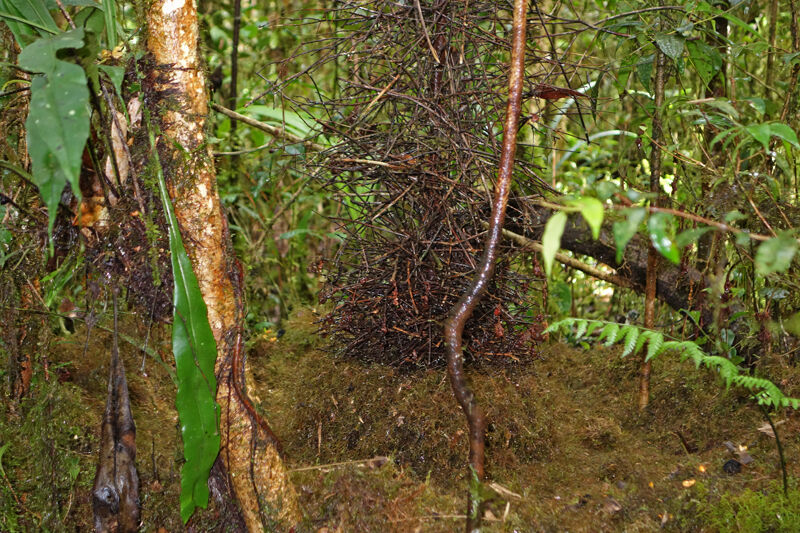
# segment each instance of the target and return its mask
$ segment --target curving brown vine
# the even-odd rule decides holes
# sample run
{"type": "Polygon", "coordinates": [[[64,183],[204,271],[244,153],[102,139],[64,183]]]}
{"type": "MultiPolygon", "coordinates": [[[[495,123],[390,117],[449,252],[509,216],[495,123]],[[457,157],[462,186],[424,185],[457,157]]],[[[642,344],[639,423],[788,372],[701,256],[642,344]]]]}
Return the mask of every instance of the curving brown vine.
{"type": "MultiPolygon", "coordinates": [[[[501,154],[485,249],[473,281],[453,308],[444,326],[445,339],[447,344],[448,376],[455,396],[466,416],[469,428],[469,464],[479,482],[484,479],[484,437],[486,422],[484,414],[467,383],[463,371],[463,356],[462,335],[465,324],[483,295],[493,275],[511,186],[512,171],[515,154],[523,87],[527,0],[515,0],[513,14],[512,48],[510,61],[509,90],[501,154]]],[[[482,510],[478,487],[471,487],[467,511],[467,532],[476,531],[480,528],[482,510]]]]}

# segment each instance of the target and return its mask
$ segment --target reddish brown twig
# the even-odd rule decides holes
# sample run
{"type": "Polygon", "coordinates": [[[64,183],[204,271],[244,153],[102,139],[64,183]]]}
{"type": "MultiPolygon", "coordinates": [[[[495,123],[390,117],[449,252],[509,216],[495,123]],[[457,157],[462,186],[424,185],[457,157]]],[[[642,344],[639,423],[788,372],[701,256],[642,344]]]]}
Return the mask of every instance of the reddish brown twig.
{"type": "MultiPolygon", "coordinates": [[[[509,79],[509,93],[506,111],[502,149],[494,198],[484,252],[473,281],[452,310],[444,328],[447,347],[447,369],[453,391],[466,416],[469,428],[469,464],[478,480],[482,481],[484,477],[484,447],[485,417],[466,381],[463,371],[463,357],[462,335],[465,324],[485,292],[493,274],[497,256],[498,245],[501,239],[511,182],[523,87],[527,0],[515,0],[513,16],[513,32],[509,79]]],[[[482,514],[480,498],[476,496],[477,491],[470,491],[468,502],[466,531],[479,530],[482,514]]]]}
{"type": "Polygon", "coordinates": [[[231,368],[231,381],[233,382],[235,394],[244,407],[253,422],[257,424],[272,443],[279,454],[283,457],[283,450],[280,442],[265,419],[256,410],[249,397],[243,387],[245,379],[243,355],[244,351],[244,329],[243,324],[244,320],[243,313],[244,306],[242,289],[244,280],[244,272],[241,262],[235,259],[235,269],[233,279],[234,289],[238,311],[235,342],[233,348],[231,368]]]}

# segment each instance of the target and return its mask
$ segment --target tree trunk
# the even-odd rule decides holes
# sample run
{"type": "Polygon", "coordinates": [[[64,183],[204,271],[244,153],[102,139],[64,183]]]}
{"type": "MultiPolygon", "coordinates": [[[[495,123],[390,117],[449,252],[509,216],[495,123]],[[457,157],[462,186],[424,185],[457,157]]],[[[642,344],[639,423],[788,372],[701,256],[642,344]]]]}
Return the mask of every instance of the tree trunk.
{"type": "Polygon", "coordinates": [[[149,104],[161,112],[154,118],[160,128],[158,149],[184,242],[208,310],[208,317],[218,348],[216,368],[218,383],[217,399],[221,408],[221,450],[219,458],[249,531],[268,529],[288,530],[300,517],[296,495],[289,481],[275,442],[265,423],[258,418],[242,390],[243,368],[237,361],[241,360],[242,300],[242,278],[231,250],[230,236],[217,191],[215,170],[209,147],[205,140],[206,117],[208,113],[205,72],[197,54],[198,38],[197,14],[193,2],[185,0],[155,0],[147,12],[147,47],[154,61],[150,75],[155,79],[156,101],[149,104]]]}

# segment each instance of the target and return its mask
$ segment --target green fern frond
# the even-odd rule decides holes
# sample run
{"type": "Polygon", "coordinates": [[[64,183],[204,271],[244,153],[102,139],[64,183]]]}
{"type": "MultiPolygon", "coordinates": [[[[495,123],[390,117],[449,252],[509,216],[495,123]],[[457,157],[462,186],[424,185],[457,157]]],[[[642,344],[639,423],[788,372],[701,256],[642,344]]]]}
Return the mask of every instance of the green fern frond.
{"type": "Polygon", "coordinates": [[[651,333],[648,336],[648,340],[649,340],[647,353],[645,358],[645,362],[649,361],[661,353],[661,349],[664,341],[663,335],[661,333],[652,331],[647,331],[644,333],[651,333]]]}
{"type": "Polygon", "coordinates": [[[588,328],[585,334],[587,337],[591,335],[599,328],[603,325],[603,322],[597,321],[590,321],[588,327],[588,328]]]}
{"type": "Polygon", "coordinates": [[[581,320],[577,325],[575,335],[576,339],[580,339],[583,337],[587,330],[588,325],[588,321],[584,320],[581,320]]]}
{"type": "Polygon", "coordinates": [[[637,340],[640,336],[640,331],[638,328],[630,326],[627,330],[624,343],[624,349],[621,357],[625,357],[631,353],[632,353],[637,343],[637,340]]]}
{"type": "Polygon", "coordinates": [[[633,326],[594,320],[568,318],[551,324],[546,332],[568,331],[575,325],[579,338],[584,335],[588,336],[598,329],[603,328],[594,342],[598,344],[602,342],[609,347],[616,343],[623,343],[622,357],[638,352],[647,344],[646,362],[667,351],[677,352],[682,360],[690,358],[697,368],[701,366],[717,371],[727,388],[733,385],[753,392],[753,396],[759,404],[773,408],[790,407],[795,410],[800,409],[800,399],[788,397],[771,380],[742,374],[742,369],[725,357],[706,354],[694,341],[665,340],[662,333],[633,326]]]}
{"type": "Polygon", "coordinates": [[[615,323],[607,323],[601,332],[598,338],[598,343],[605,339],[605,346],[609,347],[614,344],[617,339],[619,330],[619,324],[615,323]]]}

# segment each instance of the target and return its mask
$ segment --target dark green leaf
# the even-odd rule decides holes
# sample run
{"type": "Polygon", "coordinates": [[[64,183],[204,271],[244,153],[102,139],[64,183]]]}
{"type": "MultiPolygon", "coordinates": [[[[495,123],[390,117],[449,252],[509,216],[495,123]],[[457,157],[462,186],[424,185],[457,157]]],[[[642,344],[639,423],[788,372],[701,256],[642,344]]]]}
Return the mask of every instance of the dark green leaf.
{"type": "Polygon", "coordinates": [[[637,75],[641,83],[644,85],[645,89],[650,90],[650,85],[654,59],[654,55],[650,55],[639,60],[636,64],[636,69],[637,75]]]}
{"type": "Polygon", "coordinates": [[[769,150],[769,141],[772,131],[770,124],[762,123],[764,124],[757,124],[746,126],[745,131],[751,135],[755,140],[762,144],[765,150],[769,150]]]}
{"type": "Polygon", "coordinates": [[[208,479],[210,470],[218,454],[220,446],[219,422],[220,410],[215,400],[217,387],[214,370],[217,353],[216,343],[208,319],[207,308],[183,244],[179,228],[165,184],[163,174],[158,172],[159,192],[168,224],[170,248],[174,280],[173,353],[175,357],[178,382],[176,405],[180,422],[185,462],[181,470],[180,512],[183,522],[187,522],[197,506],[206,508],[209,496],[208,479]]]}
{"type": "Polygon", "coordinates": [[[682,55],[684,47],[684,39],[680,36],[671,32],[670,34],[657,34],[655,37],[656,44],[662,52],[673,60],[677,60],[682,55]]]}
{"type": "Polygon", "coordinates": [[[616,74],[616,79],[614,83],[619,93],[625,90],[630,75],[634,68],[637,59],[635,55],[629,54],[631,55],[625,55],[622,60],[619,68],[616,74]]]}
{"type": "Polygon", "coordinates": [[[766,275],[777,272],[782,272],[788,269],[797,250],[798,246],[797,240],[790,233],[784,232],[775,237],[762,243],[758,248],[755,259],[755,264],[757,272],[761,275],[766,275]]]}
{"type": "Polygon", "coordinates": [[[28,146],[32,161],[34,180],[49,211],[49,231],[52,230],[58,204],[65,185],[69,183],[74,194],[80,199],[80,191],[78,181],[84,148],[89,132],[89,94],[85,72],[78,65],[58,59],[56,55],[62,49],[82,48],[84,35],[82,27],[53,37],[41,38],[23,50],[19,58],[19,64],[30,71],[42,73],[32,76],[30,110],[26,123],[28,146]]]}
{"type": "Polygon", "coordinates": [[[123,80],[125,72],[124,67],[113,66],[105,65],[99,65],[100,70],[108,75],[118,95],[121,95],[121,87],[123,80]]]}
{"type": "Polygon", "coordinates": [[[60,32],[42,0],[0,0],[0,18],[8,25],[20,48],[25,48],[31,41],[31,37],[36,35],[47,36],[60,32]]]}
{"type": "Polygon", "coordinates": [[[652,244],[658,252],[673,263],[677,264],[680,260],[680,251],[667,231],[673,216],[665,213],[653,213],[648,222],[648,230],[652,244]]]}
{"type": "Polygon", "coordinates": [[[712,47],[702,41],[687,41],[686,44],[689,54],[689,58],[698,74],[706,86],[707,86],[722,66],[722,59],[718,52],[712,47]]]}
{"type": "Polygon", "coordinates": [[[800,149],[800,144],[798,144],[798,139],[794,130],[786,124],[776,122],[770,124],[770,128],[771,134],[789,143],[795,147],[800,149]]]}

